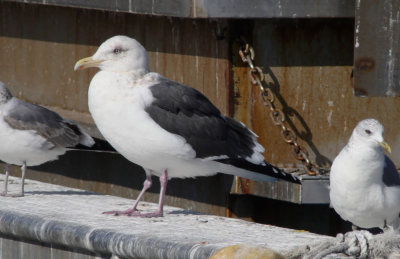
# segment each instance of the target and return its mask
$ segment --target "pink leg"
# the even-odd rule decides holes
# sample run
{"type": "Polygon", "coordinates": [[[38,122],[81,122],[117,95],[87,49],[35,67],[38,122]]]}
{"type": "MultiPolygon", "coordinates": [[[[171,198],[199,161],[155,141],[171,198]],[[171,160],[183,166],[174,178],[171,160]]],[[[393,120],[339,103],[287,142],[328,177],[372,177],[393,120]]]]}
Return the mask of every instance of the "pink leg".
{"type": "Polygon", "coordinates": [[[6,164],[5,167],[5,173],[4,186],[4,190],[0,195],[3,196],[7,196],[8,194],[7,195],[8,191],[8,186],[9,170],[9,164],[6,164]]]}
{"type": "Polygon", "coordinates": [[[22,176],[21,179],[21,193],[14,196],[15,197],[23,197],[24,195],[24,187],[26,172],[26,162],[24,161],[22,166],[21,167],[22,176]]]}
{"type": "Polygon", "coordinates": [[[163,209],[164,201],[166,190],[168,179],[168,175],[167,170],[164,170],[161,176],[160,177],[160,184],[161,186],[159,200],[158,208],[155,212],[143,214],[135,215],[130,215],[130,216],[149,217],[162,217],[163,215],[163,209]]]}
{"type": "Polygon", "coordinates": [[[161,186],[159,200],[158,209],[154,212],[142,214],[138,211],[137,212],[136,208],[140,199],[144,193],[151,185],[151,174],[146,172],[147,177],[142,190],[134,204],[134,206],[130,209],[123,211],[114,211],[104,212],[104,214],[124,215],[136,217],[162,217],[163,215],[163,209],[164,201],[168,179],[168,175],[167,170],[164,170],[161,176],[160,177],[160,184],[161,186]]]}
{"type": "Polygon", "coordinates": [[[129,215],[138,213],[136,208],[139,202],[144,194],[152,185],[151,173],[147,171],[146,172],[146,179],[143,184],[143,187],[134,204],[132,208],[127,210],[121,211],[108,211],[102,213],[104,214],[125,215],[129,215]]]}
{"type": "Polygon", "coordinates": [[[0,196],[15,197],[23,197],[24,195],[24,186],[26,171],[26,162],[23,162],[22,166],[21,167],[22,176],[21,179],[21,192],[17,194],[8,194],[8,186],[9,170],[9,166],[10,165],[6,164],[6,170],[5,183],[4,190],[0,195],[0,196]]]}

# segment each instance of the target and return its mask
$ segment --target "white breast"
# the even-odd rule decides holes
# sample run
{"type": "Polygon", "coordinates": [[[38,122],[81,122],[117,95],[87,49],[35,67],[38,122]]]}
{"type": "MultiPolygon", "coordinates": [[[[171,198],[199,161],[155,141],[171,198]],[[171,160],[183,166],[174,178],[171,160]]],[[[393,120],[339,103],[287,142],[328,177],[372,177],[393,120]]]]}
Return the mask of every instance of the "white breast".
{"type": "Polygon", "coordinates": [[[174,176],[173,168],[179,162],[192,160],[195,156],[195,151],[187,143],[184,138],[166,131],[151,119],[144,109],[149,104],[153,101],[153,97],[148,87],[152,83],[145,79],[135,83],[128,74],[120,74],[101,71],[95,75],[91,82],[89,90],[89,108],[97,126],[103,135],[115,149],[128,159],[133,162],[158,173],[165,169],[169,169],[170,176],[174,176]]]}

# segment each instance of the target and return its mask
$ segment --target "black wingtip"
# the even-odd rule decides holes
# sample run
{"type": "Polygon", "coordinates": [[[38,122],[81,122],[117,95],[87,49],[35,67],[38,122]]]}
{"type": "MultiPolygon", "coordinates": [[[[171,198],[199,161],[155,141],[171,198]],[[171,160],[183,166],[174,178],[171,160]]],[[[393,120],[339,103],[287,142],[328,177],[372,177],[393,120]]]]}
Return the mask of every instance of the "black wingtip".
{"type": "Polygon", "coordinates": [[[95,151],[112,152],[117,152],[107,141],[100,139],[92,137],[95,143],[94,144],[92,147],[88,147],[81,144],[78,144],[78,145],[74,147],[74,149],[91,151],[95,151]]]}
{"type": "Polygon", "coordinates": [[[215,160],[218,162],[231,165],[240,168],[257,173],[268,176],[287,181],[293,183],[298,184],[302,184],[301,180],[297,177],[289,173],[284,172],[283,170],[272,165],[265,161],[263,165],[260,165],[254,164],[246,160],[230,159],[222,159],[220,160],[215,160]]]}

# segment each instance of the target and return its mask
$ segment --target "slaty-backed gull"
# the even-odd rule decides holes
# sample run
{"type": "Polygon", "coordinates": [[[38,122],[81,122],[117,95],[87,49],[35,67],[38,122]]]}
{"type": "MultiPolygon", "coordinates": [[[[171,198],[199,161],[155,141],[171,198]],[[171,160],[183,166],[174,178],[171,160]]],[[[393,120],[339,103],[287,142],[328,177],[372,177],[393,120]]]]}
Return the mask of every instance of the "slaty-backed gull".
{"type": "Polygon", "coordinates": [[[100,69],[91,81],[89,89],[89,109],[99,130],[112,146],[131,162],[141,165],[146,170],[146,179],[142,190],[132,208],[125,211],[113,211],[105,213],[122,214],[133,216],[150,217],[163,215],[163,202],[168,178],[179,178],[214,175],[219,172],[262,181],[273,181],[277,178],[299,183],[298,179],[265,162],[261,153],[265,150],[256,140],[257,136],[242,124],[231,118],[223,116],[217,108],[199,91],[167,79],[149,70],[148,59],[145,48],[134,39],[124,36],[115,36],[104,42],[93,56],[79,60],[75,66],[75,70],[96,67],[100,69]],[[141,215],[136,208],[143,194],[152,185],[151,178],[152,173],[160,177],[161,186],[158,211],[141,215]]]}
{"type": "Polygon", "coordinates": [[[382,229],[387,226],[397,228],[399,223],[400,203],[400,178],[395,166],[391,160],[384,153],[382,148],[387,149],[390,153],[390,148],[383,138],[384,128],[376,119],[367,119],[358,123],[353,132],[348,143],[335,159],[332,165],[330,175],[330,193],[331,205],[335,210],[343,219],[351,222],[358,227],[367,228],[378,227],[382,229]]]}
{"type": "Polygon", "coordinates": [[[27,166],[35,166],[56,159],[67,151],[67,147],[73,147],[80,144],[90,147],[94,144],[93,139],[88,135],[76,124],[63,118],[56,113],[45,108],[31,103],[26,102],[12,96],[10,92],[6,87],[4,83],[0,82],[0,159],[6,163],[6,172],[4,190],[1,196],[24,196],[24,183],[27,166]],[[8,195],[8,178],[9,174],[8,165],[12,164],[21,166],[22,175],[21,182],[21,193],[14,195],[8,195]]]}

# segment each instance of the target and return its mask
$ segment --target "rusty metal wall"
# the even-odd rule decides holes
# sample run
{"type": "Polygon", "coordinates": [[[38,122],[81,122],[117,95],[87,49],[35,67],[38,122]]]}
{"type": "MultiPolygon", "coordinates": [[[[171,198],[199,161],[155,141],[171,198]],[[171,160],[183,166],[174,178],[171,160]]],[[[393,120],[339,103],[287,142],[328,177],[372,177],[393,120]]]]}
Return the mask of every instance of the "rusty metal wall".
{"type": "MultiPolygon", "coordinates": [[[[256,54],[255,63],[264,70],[269,85],[277,94],[277,98],[289,122],[294,128],[299,137],[299,142],[309,150],[311,156],[321,166],[329,166],[331,162],[348,140],[354,127],[358,121],[370,117],[380,120],[386,128],[385,138],[393,148],[390,156],[400,167],[400,126],[397,122],[400,118],[400,99],[395,97],[374,97],[362,98],[354,96],[352,75],[353,63],[354,19],[314,19],[288,20],[258,20],[239,29],[245,34],[247,27],[252,28],[249,36],[252,40],[256,54]]],[[[235,112],[236,116],[246,122],[260,137],[261,141],[266,147],[265,159],[279,166],[289,168],[298,166],[299,162],[293,158],[290,147],[284,143],[280,134],[279,127],[273,126],[269,114],[268,109],[264,107],[257,88],[245,87],[250,84],[248,78],[248,70],[234,51],[234,76],[236,101],[235,112]]]]}
{"type": "Polygon", "coordinates": [[[354,0],[319,0],[317,4],[312,0],[283,1],[279,0],[252,0],[250,6],[247,1],[239,0],[218,1],[210,0],[178,0],[170,1],[160,0],[154,1],[132,0],[106,0],[108,1],[100,0],[2,0],[7,1],[40,4],[96,9],[118,12],[126,12],[138,14],[157,15],[186,18],[245,18],[249,19],[260,18],[287,18],[298,17],[296,18],[325,17],[333,18],[342,17],[354,17],[354,0]]]}

